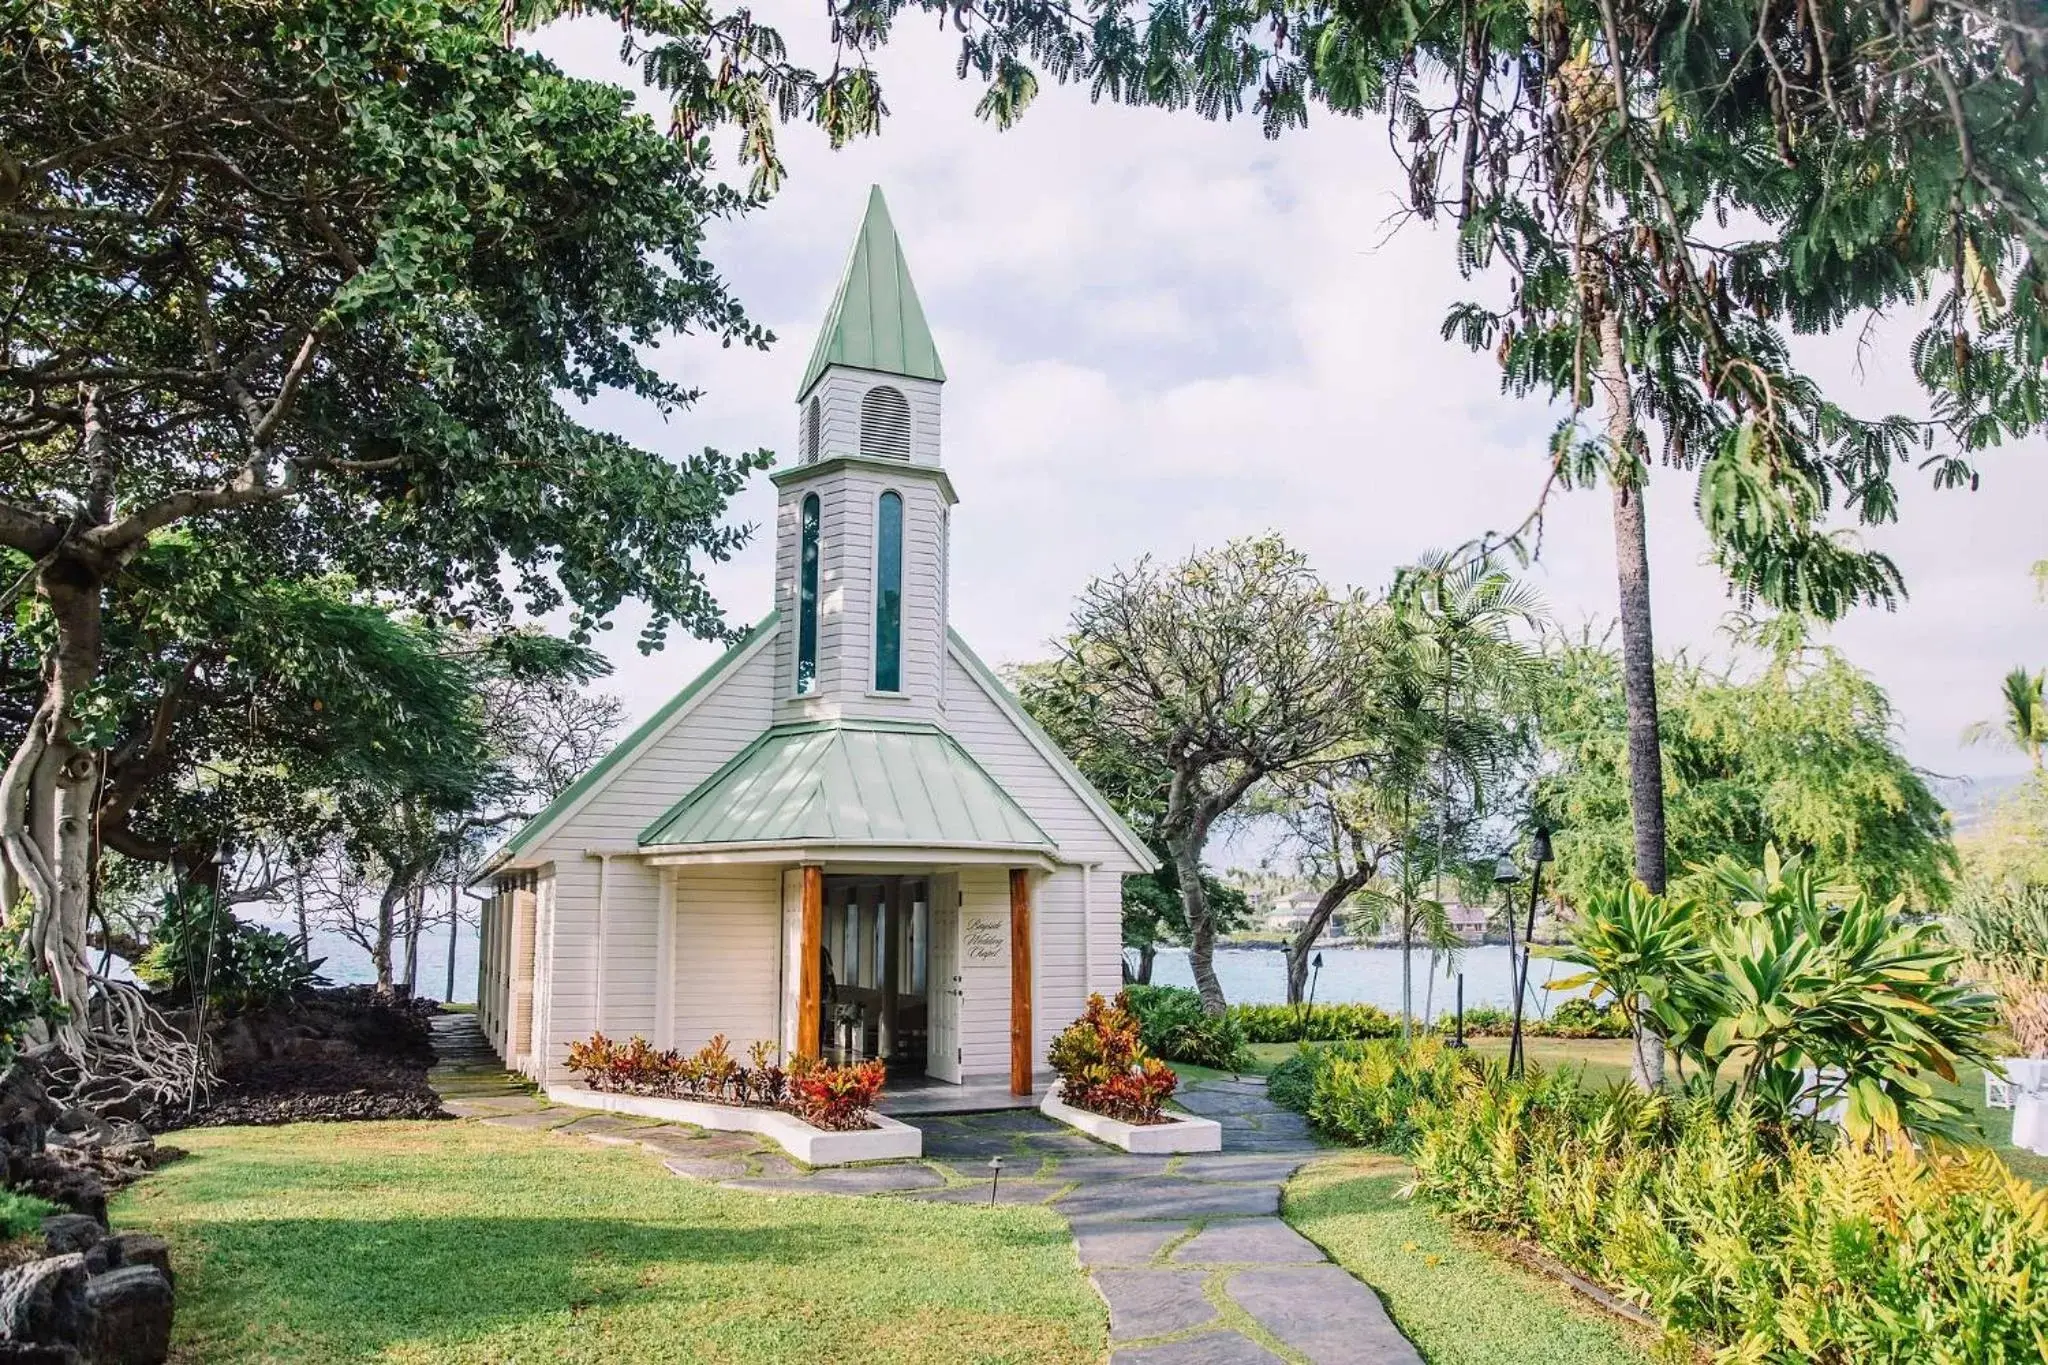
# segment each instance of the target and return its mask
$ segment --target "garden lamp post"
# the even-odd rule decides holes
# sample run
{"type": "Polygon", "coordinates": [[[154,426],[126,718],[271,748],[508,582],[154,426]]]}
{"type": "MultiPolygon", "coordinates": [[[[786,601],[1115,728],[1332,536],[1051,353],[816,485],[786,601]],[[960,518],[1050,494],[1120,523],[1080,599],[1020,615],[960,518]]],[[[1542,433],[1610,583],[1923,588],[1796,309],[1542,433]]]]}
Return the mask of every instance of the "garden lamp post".
{"type": "Polygon", "coordinates": [[[1494,881],[1502,888],[1504,903],[1504,917],[1508,938],[1510,978],[1511,992],[1519,985],[1519,970],[1517,948],[1516,909],[1511,888],[1521,879],[1519,866],[1511,850],[1505,850],[1497,857],[1494,881]]]}
{"type": "Polygon", "coordinates": [[[1553,853],[1548,828],[1538,825],[1534,830],[1530,846],[1531,884],[1526,926],[1522,946],[1519,971],[1516,978],[1508,1067],[1510,1076],[1520,1075],[1525,1066],[1523,1031],[1524,1006],[1543,865],[1552,860],[1553,853]]]}

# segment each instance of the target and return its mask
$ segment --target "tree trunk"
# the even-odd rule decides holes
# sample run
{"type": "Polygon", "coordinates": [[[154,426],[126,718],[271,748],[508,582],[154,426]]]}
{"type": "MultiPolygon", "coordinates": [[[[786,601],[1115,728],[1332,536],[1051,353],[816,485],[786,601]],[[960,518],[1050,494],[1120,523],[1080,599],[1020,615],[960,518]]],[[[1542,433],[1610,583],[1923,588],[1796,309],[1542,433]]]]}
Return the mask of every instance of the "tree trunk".
{"type": "MultiPolygon", "coordinates": [[[[1636,463],[1637,432],[1619,323],[1611,308],[1603,312],[1599,325],[1600,351],[1599,382],[1606,398],[1608,435],[1613,461],[1611,476],[1626,707],[1630,794],[1636,875],[1652,892],[1663,894],[1667,883],[1665,815],[1647,547],[1643,472],[1636,463]]],[[[1651,1090],[1663,1084],[1663,1045],[1638,1024],[1633,1072],[1638,1085],[1651,1090]]]]}
{"type": "Polygon", "coordinates": [[[1124,964],[1124,977],[1126,984],[1151,984],[1156,956],[1156,946],[1148,943],[1138,947],[1138,965],[1133,971],[1127,959],[1124,964]]]}
{"type": "Polygon", "coordinates": [[[1227,1002],[1213,966],[1216,931],[1201,874],[1201,855],[1207,830],[1197,826],[1171,844],[1190,936],[1189,957],[1192,976],[1206,1014],[1219,1017],[1227,1010],[1227,1002]]]}
{"type": "Polygon", "coordinates": [[[443,1004],[452,1004],[455,987],[456,961],[460,921],[460,901],[462,868],[458,858],[449,890],[449,930],[446,967],[446,981],[443,999],[443,1004]]]}
{"type": "Polygon", "coordinates": [[[423,884],[416,883],[408,892],[405,931],[405,982],[408,995],[416,994],[418,981],[418,952],[422,923],[425,890],[423,884]]]}
{"type": "Polygon", "coordinates": [[[84,955],[91,899],[92,823],[99,774],[91,753],[74,741],[70,709],[97,677],[102,645],[101,578],[90,566],[61,555],[42,568],[37,586],[49,604],[56,629],[56,648],[41,701],[0,780],[0,851],[9,867],[9,881],[25,890],[32,905],[29,944],[71,1015],[58,1026],[58,1037],[76,1054],[86,1032],[89,983],[84,955]]]}
{"type": "Polygon", "coordinates": [[[1310,953],[1307,947],[1298,936],[1285,947],[1286,989],[1286,1004],[1298,1005],[1303,1002],[1306,992],[1310,953]]]}
{"type": "Polygon", "coordinates": [[[395,880],[388,884],[380,898],[374,939],[371,954],[376,976],[376,990],[381,995],[390,995],[394,980],[392,953],[396,933],[395,929],[397,905],[406,893],[402,881],[395,880]]]}

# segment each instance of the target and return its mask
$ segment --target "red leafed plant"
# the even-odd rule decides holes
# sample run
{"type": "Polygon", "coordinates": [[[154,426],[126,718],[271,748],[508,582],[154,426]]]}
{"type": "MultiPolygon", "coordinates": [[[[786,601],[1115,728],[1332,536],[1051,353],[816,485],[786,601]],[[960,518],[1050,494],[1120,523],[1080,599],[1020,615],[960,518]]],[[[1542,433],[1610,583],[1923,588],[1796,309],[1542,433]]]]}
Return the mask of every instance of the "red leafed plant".
{"type": "Polygon", "coordinates": [[[789,1111],[815,1126],[840,1132],[872,1127],[871,1113],[884,1085],[885,1069],[879,1060],[839,1068],[803,1058],[793,1058],[786,1069],[776,1064],[774,1044],[762,1041],[750,1045],[747,1065],[732,1056],[729,1042],[721,1033],[693,1054],[659,1050],[638,1035],[623,1044],[595,1032],[588,1040],[571,1043],[565,1064],[593,1089],[789,1111]]]}
{"type": "Polygon", "coordinates": [[[1146,1125],[1168,1122],[1161,1109],[1177,1087],[1178,1077],[1170,1068],[1147,1052],[1140,1039],[1140,1026],[1121,992],[1112,1004],[1097,993],[1090,996],[1082,1016],[1061,1033],[1051,1046],[1049,1062],[1060,1078],[1062,1100],[1072,1106],[1125,1122],[1146,1125]]]}
{"type": "Polygon", "coordinates": [[[883,1062],[873,1060],[846,1066],[816,1065],[793,1070],[789,1079],[791,1107],[798,1117],[815,1127],[832,1131],[858,1130],[872,1126],[872,1110],[881,1093],[886,1074],[883,1062]]]}

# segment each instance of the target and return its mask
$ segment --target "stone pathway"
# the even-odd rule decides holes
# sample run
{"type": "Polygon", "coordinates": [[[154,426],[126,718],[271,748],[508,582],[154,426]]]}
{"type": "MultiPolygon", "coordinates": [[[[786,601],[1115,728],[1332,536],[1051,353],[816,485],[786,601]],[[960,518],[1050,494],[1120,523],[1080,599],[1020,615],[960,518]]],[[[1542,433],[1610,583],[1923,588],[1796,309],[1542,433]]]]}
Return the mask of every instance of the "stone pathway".
{"type": "Polygon", "coordinates": [[[1109,1307],[1112,1365],[1421,1365],[1421,1357],[1392,1324],[1374,1291],[1341,1269],[1279,1217],[1281,1187],[1317,1149],[1302,1118],[1271,1103],[1261,1079],[1189,1083],[1177,1097],[1186,1109],[1215,1119],[1225,1128],[1223,1153],[1167,1157],[1134,1156],[1107,1148],[1030,1110],[917,1117],[925,1139],[923,1160],[813,1170],[801,1167],[761,1138],[548,1104],[496,1064],[470,1016],[443,1016],[435,1024],[438,1064],[430,1075],[449,1112],[496,1126],[552,1131],[651,1150],[675,1175],[753,1191],[894,1197],[964,1204],[1038,1204],[1067,1217],[1081,1262],[1109,1307]]]}

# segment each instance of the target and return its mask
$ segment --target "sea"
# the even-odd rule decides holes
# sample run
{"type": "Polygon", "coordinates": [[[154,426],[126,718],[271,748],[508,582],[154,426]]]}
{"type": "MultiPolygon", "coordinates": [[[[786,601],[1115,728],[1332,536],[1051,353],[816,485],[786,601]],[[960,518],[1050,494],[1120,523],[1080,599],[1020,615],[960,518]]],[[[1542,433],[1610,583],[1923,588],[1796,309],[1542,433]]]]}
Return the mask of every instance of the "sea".
{"type": "MultiPolygon", "coordinates": [[[[1454,1014],[1462,975],[1464,1006],[1510,1007],[1515,992],[1509,950],[1505,945],[1469,945],[1453,955],[1439,956],[1433,966],[1428,950],[1416,950],[1410,958],[1417,1015],[1430,1019],[1454,1014]]],[[[1361,946],[1321,948],[1322,970],[1312,973],[1313,997],[1316,1002],[1369,1003],[1396,1014],[1401,1008],[1402,952],[1398,947],[1361,946]]],[[[1285,1003],[1286,997],[1284,953],[1275,949],[1218,948],[1212,960],[1226,998],[1231,1003],[1285,1003]]],[[[1524,1013],[1541,1019],[1561,1000],[1584,992],[1547,990],[1546,983],[1573,975],[1570,967],[1539,957],[1532,963],[1524,1013]]],[[[1162,949],[1154,961],[1153,984],[1188,986],[1194,985],[1185,949],[1162,949]]]]}
{"type": "MultiPolygon", "coordinates": [[[[1514,997],[1509,952],[1505,945],[1466,946],[1453,957],[1439,957],[1433,966],[1427,950],[1417,950],[1411,957],[1417,1013],[1425,1017],[1449,1016],[1455,1011],[1461,974],[1465,1005],[1507,1008],[1514,997]]],[[[1369,1003],[1397,1013],[1401,1002],[1401,953],[1398,948],[1361,946],[1321,948],[1322,970],[1313,974],[1314,1000],[1329,1003],[1369,1003]]],[[[1218,948],[1213,959],[1227,999],[1233,1003],[1280,1003],[1286,1000],[1284,955],[1276,949],[1218,948]]],[[[455,944],[454,991],[447,996],[448,937],[444,926],[422,936],[416,993],[463,1004],[476,999],[477,941],[473,926],[463,925],[455,944]]],[[[316,929],[311,936],[311,956],[323,959],[320,974],[336,984],[365,983],[375,979],[367,952],[335,933],[316,929]]],[[[1545,983],[1571,975],[1569,967],[1539,957],[1534,962],[1524,1011],[1541,1019],[1561,1000],[1583,992],[1546,990],[1545,983]]],[[[1161,949],[1154,964],[1154,984],[1193,986],[1185,949],[1161,949]]],[[[395,949],[396,969],[403,975],[403,943],[395,949]]],[[[266,925],[291,933],[289,925],[265,919],[266,925]]]]}

